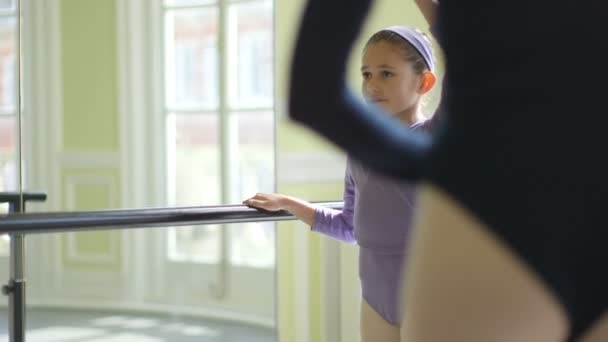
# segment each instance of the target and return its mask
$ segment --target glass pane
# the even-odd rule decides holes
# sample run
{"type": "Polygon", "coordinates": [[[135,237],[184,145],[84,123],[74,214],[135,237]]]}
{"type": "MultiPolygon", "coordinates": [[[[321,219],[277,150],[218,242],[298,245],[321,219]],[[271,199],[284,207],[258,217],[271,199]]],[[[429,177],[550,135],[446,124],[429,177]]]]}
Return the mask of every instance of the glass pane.
{"type": "Polygon", "coordinates": [[[230,256],[232,265],[243,266],[266,268],[273,268],[275,264],[275,224],[271,222],[263,222],[261,223],[246,223],[230,227],[230,256]]]}
{"type": "Polygon", "coordinates": [[[200,205],[215,205],[221,202],[221,186],[219,147],[219,122],[217,114],[175,114],[171,113],[167,118],[168,140],[167,150],[168,154],[169,192],[169,205],[173,206],[200,205]]]}
{"type": "Polygon", "coordinates": [[[0,192],[5,191],[17,191],[18,185],[16,158],[17,128],[16,118],[13,116],[0,116],[0,192]]]}
{"type": "Polygon", "coordinates": [[[216,110],[218,105],[218,84],[217,9],[206,9],[171,10],[166,13],[165,50],[166,99],[168,108],[175,109],[197,109],[216,110]]]}
{"type": "MultiPolygon", "coordinates": [[[[0,256],[1,256],[5,257],[9,255],[10,250],[9,249],[10,241],[10,237],[7,235],[0,235],[0,256]]],[[[0,212],[3,212],[3,210],[0,210],[0,212]]]]}
{"type": "MultiPolygon", "coordinates": [[[[18,187],[17,166],[15,162],[16,160],[16,139],[17,133],[16,118],[13,116],[0,116],[0,192],[9,191],[17,191],[18,187]]],[[[7,256],[9,251],[9,238],[5,235],[0,235],[0,256],[7,256]]],[[[8,204],[0,204],[0,214],[8,212],[8,204]]]]}
{"type": "MultiPolygon", "coordinates": [[[[219,149],[219,123],[217,114],[213,113],[179,114],[172,113],[167,117],[168,141],[167,151],[168,189],[169,206],[216,205],[221,202],[221,183],[219,149]]],[[[216,225],[202,227],[181,227],[171,229],[169,233],[168,256],[171,260],[185,260],[207,262],[217,262],[219,249],[219,229],[216,225]]]]}
{"type": "Polygon", "coordinates": [[[235,4],[230,7],[230,19],[229,54],[230,62],[229,77],[230,103],[233,108],[260,107],[272,107],[273,93],[273,17],[271,0],[253,3],[235,4]]]}
{"type": "MultiPolygon", "coordinates": [[[[244,199],[258,192],[272,192],[274,188],[274,124],[272,112],[242,112],[233,114],[238,120],[238,167],[239,171],[238,178],[234,183],[239,193],[239,198],[244,199]]],[[[275,263],[275,246],[274,223],[250,223],[235,225],[230,228],[231,238],[231,264],[259,267],[273,267],[275,263]]]]}
{"type": "Polygon", "coordinates": [[[219,262],[220,254],[220,231],[221,227],[218,225],[207,225],[205,226],[195,227],[191,226],[179,227],[170,229],[168,236],[168,259],[171,261],[183,261],[215,264],[219,262]]]}
{"type": "Polygon", "coordinates": [[[13,6],[14,0],[0,0],[0,9],[9,9],[13,8],[13,6]]]}
{"type": "Polygon", "coordinates": [[[238,199],[256,192],[271,192],[274,188],[274,128],[273,113],[270,111],[263,112],[245,112],[233,113],[232,115],[237,118],[238,126],[238,151],[239,177],[234,184],[237,184],[238,194],[238,199]]]}
{"type": "Polygon", "coordinates": [[[15,47],[15,28],[16,22],[14,18],[0,18],[0,115],[5,114],[11,114],[15,112],[16,98],[17,93],[16,90],[16,60],[15,47]]]}

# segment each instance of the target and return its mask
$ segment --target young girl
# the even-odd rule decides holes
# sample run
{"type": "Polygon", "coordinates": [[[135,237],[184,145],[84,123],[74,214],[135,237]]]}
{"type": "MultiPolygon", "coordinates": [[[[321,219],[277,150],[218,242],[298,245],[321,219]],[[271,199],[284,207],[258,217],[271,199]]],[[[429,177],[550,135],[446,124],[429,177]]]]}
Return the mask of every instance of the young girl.
{"type": "MultiPolygon", "coordinates": [[[[401,319],[398,296],[401,268],[414,202],[412,185],[378,174],[349,157],[345,178],[344,206],[342,211],[321,208],[299,199],[279,194],[259,194],[243,202],[247,205],[272,211],[287,210],[311,226],[312,230],[346,242],[357,242],[360,247],[359,269],[363,298],[361,312],[361,333],[363,342],[389,341],[399,341],[401,319]]],[[[427,130],[434,126],[438,117],[425,121],[420,111],[420,103],[423,95],[430,91],[435,83],[433,54],[430,42],[420,31],[411,28],[396,26],[384,29],[374,34],[366,44],[363,54],[361,70],[362,78],[362,92],[367,102],[380,108],[394,117],[395,121],[415,129],[427,130]]]]}

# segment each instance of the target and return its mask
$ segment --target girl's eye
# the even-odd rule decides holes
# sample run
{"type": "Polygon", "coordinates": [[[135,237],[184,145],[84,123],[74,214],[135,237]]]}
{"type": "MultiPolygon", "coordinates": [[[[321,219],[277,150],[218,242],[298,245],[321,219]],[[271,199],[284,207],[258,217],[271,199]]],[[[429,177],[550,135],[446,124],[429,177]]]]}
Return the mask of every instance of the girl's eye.
{"type": "Polygon", "coordinates": [[[371,77],[371,73],[369,72],[363,72],[362,75],[363,79],[367,79],[366,80],[370,78],[371,77]]]}
{"type": "Polygon", "coordinates": [[[394,74],[392,72],[388,71],[383,71],[382,74],[384,78],[388,78],[394,76],[394,74]]]}

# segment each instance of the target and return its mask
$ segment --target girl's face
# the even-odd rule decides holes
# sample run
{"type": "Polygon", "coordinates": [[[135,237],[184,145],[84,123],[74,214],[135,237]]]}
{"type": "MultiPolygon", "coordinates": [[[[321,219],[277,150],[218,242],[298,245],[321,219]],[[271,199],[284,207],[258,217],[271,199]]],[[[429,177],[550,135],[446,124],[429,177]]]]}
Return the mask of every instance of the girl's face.
{"type": "Polygon", "coordinates": [[[404,59],[402,50],[398,47],[390,43],[383,41],[369,45],[363,55],[361,71],[362,75],[362,92],[367,102],[375,104],[385,111],[394,115],[398,115],[416,107],[422,94],[420,92],[422,76],[416,74],[411,64],[404,59]]]}

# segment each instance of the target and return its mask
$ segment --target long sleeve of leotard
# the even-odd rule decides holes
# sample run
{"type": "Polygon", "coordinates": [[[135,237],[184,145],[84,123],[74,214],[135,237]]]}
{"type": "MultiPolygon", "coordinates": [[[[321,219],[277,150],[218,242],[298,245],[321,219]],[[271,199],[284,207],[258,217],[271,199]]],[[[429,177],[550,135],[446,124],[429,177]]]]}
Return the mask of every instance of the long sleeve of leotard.
{"type": "Polygon", "coordinates": [[[420,178],[423,173],[422,166],[430,142],[428,136],[406,129],[394,119],[376,112],[372,108],[361,103],[348,89],[345,77],[345,67],[352,43],[357,37],[359,29],[371,2],[370,0],[340,0],[336,1],[312,0],[307,3],[300,28],[292,65],[289,101],[289,111],[292,118],[310,127],[348,151],[350,155],[387,173],[413,180],[420,178]]]}
{"type": "Polygon", "coordinates": [[[344,204],[342,210],[338,210],[320,207],[315,210],[315,222],[311,228],[313,231],[318,232],[344,242],[352,243],[356,242],[354,230],[354,211],[355,193],[356,189],[350,169],[350,162],[346,170],[345,175],[344,194],[343,198],[344,204]]]}

